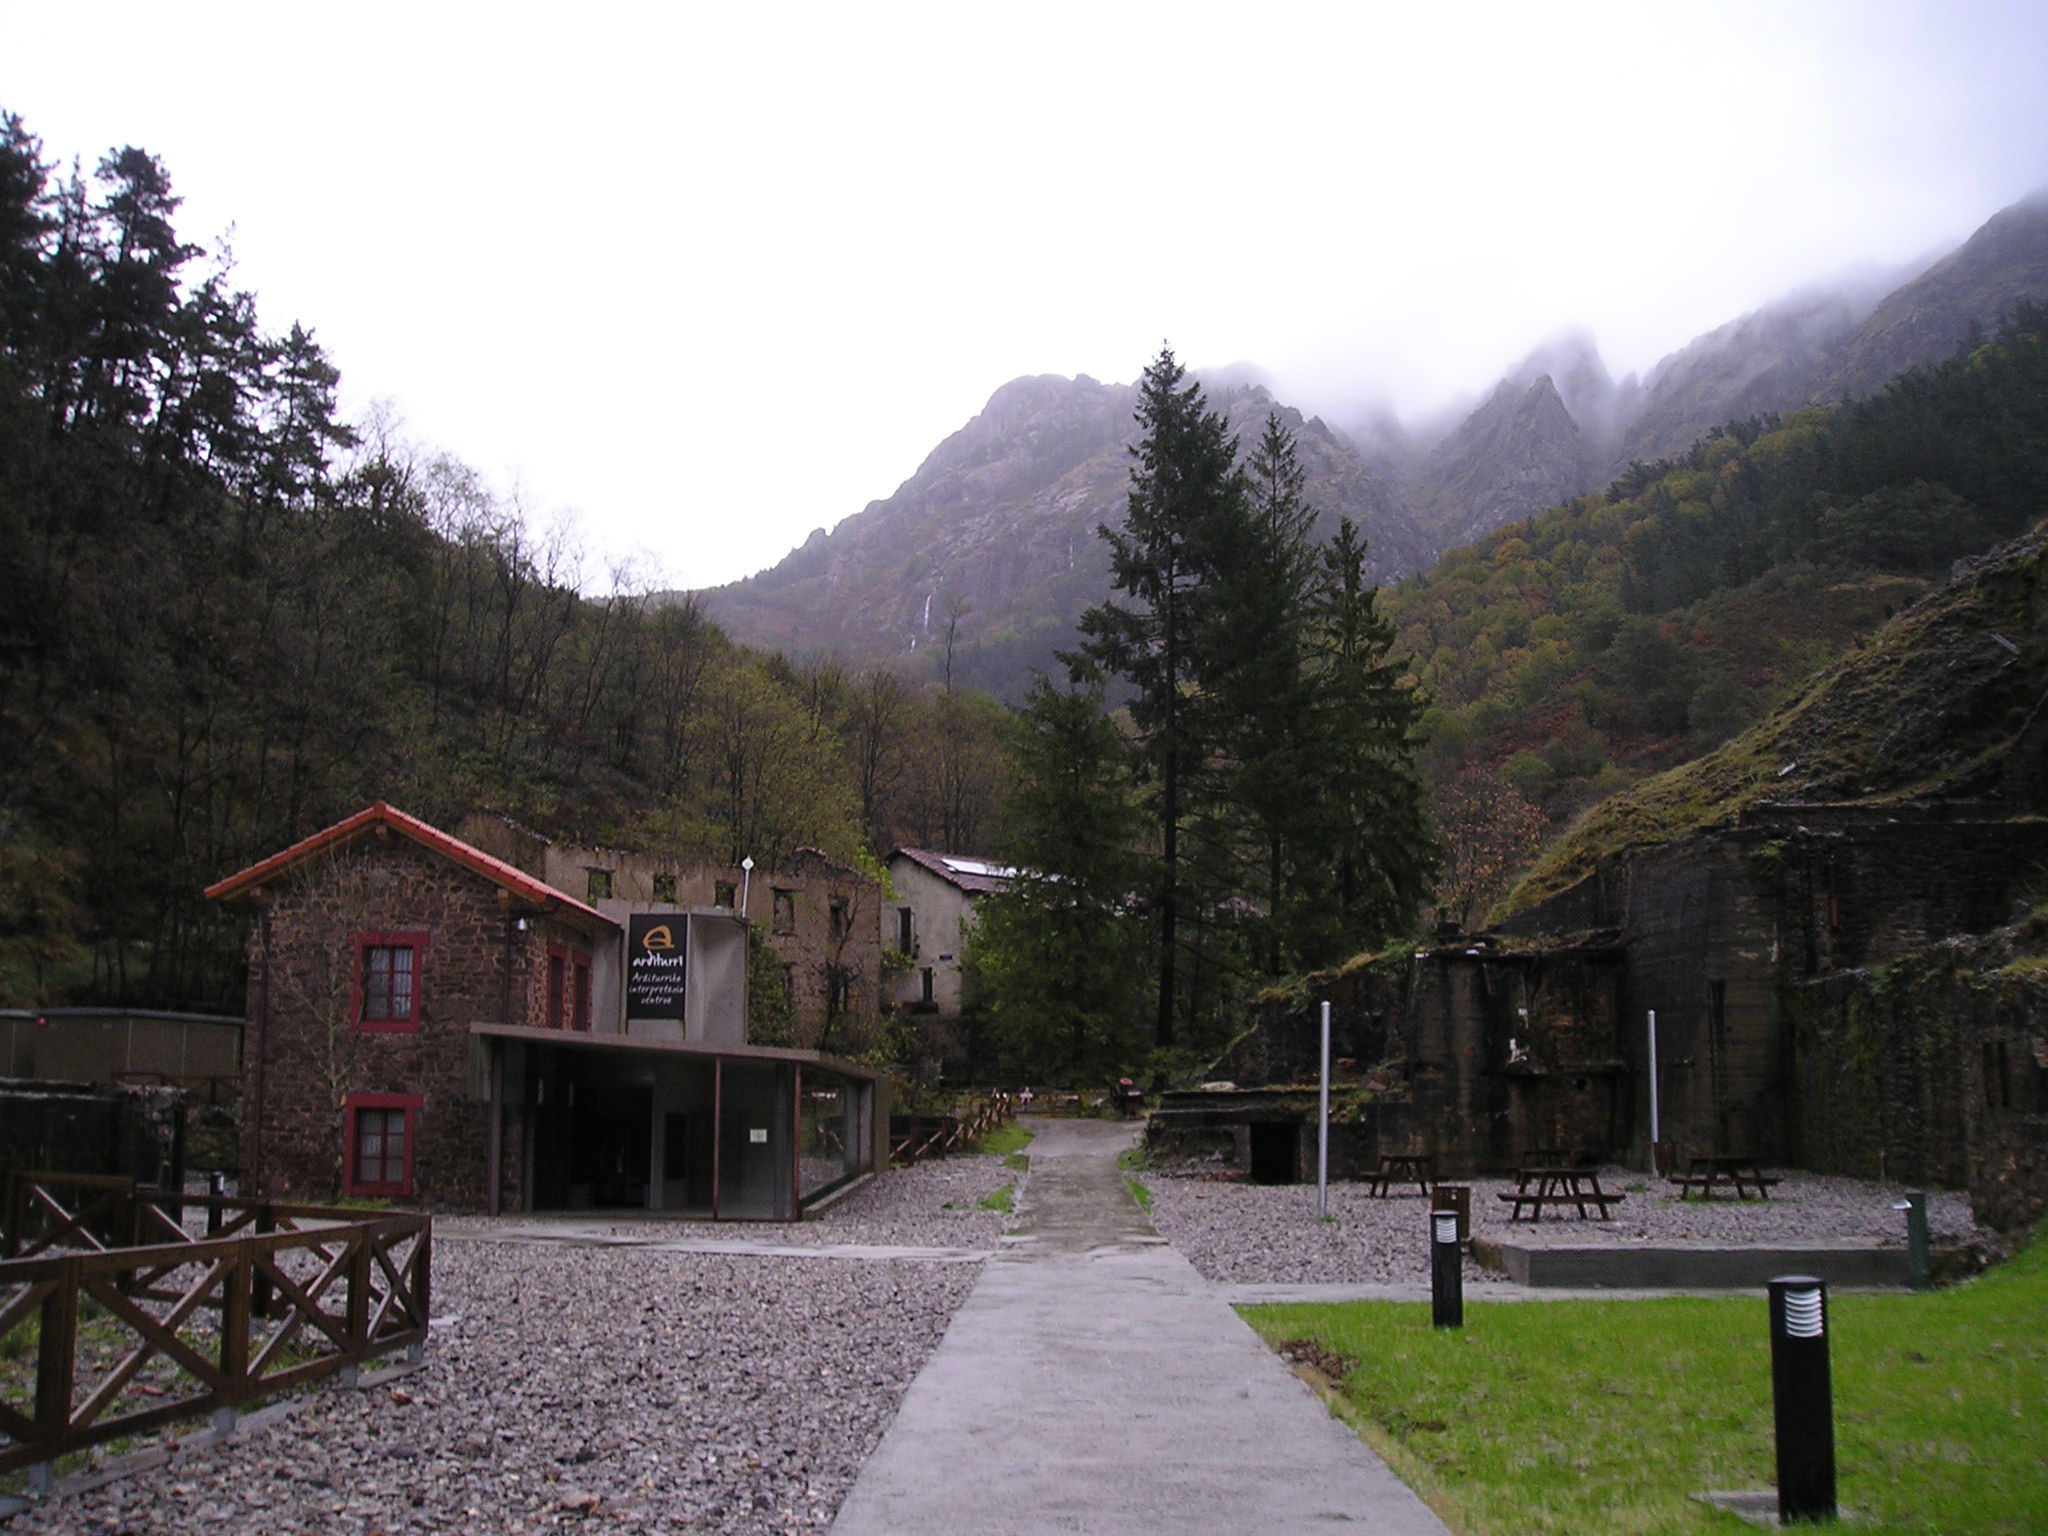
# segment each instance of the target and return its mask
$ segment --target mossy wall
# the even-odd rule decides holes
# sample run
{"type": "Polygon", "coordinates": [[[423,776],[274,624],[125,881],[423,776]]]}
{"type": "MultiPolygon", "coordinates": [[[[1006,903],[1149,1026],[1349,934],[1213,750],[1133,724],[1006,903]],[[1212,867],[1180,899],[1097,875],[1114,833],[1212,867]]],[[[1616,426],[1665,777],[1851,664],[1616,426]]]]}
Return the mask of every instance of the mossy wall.
{"type": "Polygon", "coordinates": [[[1785,1020],[1797,1047],[1796,1089],[1803,1108],[1796,1162],[1817,1170],[1969,1190],[1979,1219],[2008,1230],[2048,1214],[2048,986],[2036,968],[2006,964],[2006,945],[1993,939],[1975,944],[1943,944],[1883,968],[1843,973],[1786,988],[1785,1020]]]}
{"type": "Polygon", "coordinates": [[[1430,1153],[1444,1177],[1511,1171],[1539,1150],[1606,1159],[1621,1155],[1634,1135],[1630,1066],[1618,1037],[1622,958],[1616,949],[1565,944],[1524,948],[1454,942],[1395,952],[1335,973],[1317,975],[1263,1001],[1258,1025],[1217,1064],[1216,1074],[1241,1082],[1310,1082],[1316,1071],[1322,999],[1333,1004],[1333,1055],[1349,1065],[1339,1085],[1340,1112],[1371,1128],[1370,1153],[1430,1153]]]}

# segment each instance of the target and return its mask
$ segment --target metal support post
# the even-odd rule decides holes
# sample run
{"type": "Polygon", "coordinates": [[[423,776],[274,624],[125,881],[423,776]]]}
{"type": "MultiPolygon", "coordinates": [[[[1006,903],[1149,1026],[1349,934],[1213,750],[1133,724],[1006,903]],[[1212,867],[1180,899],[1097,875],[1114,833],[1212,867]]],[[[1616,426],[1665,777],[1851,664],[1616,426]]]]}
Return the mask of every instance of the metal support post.
{"type": "Polygon", "coordinates": [[[1320,1090],[1318,1132],[1318,1217],[1325,1218],[1328,1214],[1327,1198],[1329,1150],[1331,1048],[1331,1003],[1325,999],[1321,1005],[1320,1090]]]}
{"type": "Polygon", "coordinates": [[[1784,1276],[1768,1282],[1779,1523],[1836,1519],[1836,1480],[1825,1281],[1809,1276],[1784,1276]]]}
{"type": "Polygon", "coordinates": [[[1457,1213],[1452,1210],[1431,1212],[1431,1238],[1432,1322],[1436,1328],[1462,1328],[1462,1262],[1457,1213]]]}

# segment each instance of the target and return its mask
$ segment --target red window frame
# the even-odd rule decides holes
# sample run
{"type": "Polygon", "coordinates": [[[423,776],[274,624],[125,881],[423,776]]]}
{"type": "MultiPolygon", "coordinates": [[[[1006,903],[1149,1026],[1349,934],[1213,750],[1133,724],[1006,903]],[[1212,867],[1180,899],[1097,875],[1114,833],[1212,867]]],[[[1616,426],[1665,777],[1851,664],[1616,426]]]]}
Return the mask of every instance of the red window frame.
{"type": "Polygon", "coordinates": [[[548,1029],[588,1032],[592,1029],[592,962],[590,953],[550,942],[546,948],[547,966],[544,1003],[544,1024],[548,1029]]]}
{"type": "Polygon", "coordinates": [[[427,930],[360,931],[351,936],[355,957],[352,1014],[360,1029],[370,1032],[415,1032],[420,1026],[423,1004],[423,957],[430,937],[427,930]],[[366,1011],[371,1004],[369,981],[372,950],[409,950],[410,986],[405,1013],[374,1019],[367,1017],[366,1011]]]}
{"type": "MultiPolygon", "coordinates": [[[[423,1099],[422,1094],[350,1093],[344,1100],[345,1153],[344,1192],[353,1196],[409,1198],[413,1192],[417,1133],[423,1099]],[[403,1140],[401,1179],[378,1178],[366,1179],[359,1175],[361,1111],[400,1112],[403,1140]]],[[[389,1154],[380,1148],[380,1155],[387,1159],[389,1154]]]]}

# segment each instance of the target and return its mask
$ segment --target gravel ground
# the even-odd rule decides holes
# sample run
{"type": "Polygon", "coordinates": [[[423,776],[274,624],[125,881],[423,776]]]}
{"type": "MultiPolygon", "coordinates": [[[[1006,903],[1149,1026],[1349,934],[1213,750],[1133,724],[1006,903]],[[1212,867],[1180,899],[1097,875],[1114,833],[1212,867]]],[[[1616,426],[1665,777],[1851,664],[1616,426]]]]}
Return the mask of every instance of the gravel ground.
{"type": "MultiPolygon", "coordinates": [[[[293,1415],[221,1448],[184,1450],[165,1465],[19,1515],[0,1530],[139,1536],[228,1532],[275,1533],[530,1532],[594,1523],[621,1531],[773,1533],[824,1529],[980,1271],[979,1264],[694,1255],[609,1247],[443,1240],[435,1249],[436,1326],[423,1369],[378,1388],[314,1390],[293,1415]]],[[[619,1222],[622,1234],[992,1248],[1005,1218],[975,1203],[1015,1177],[994,1157],[960,1157],[886,1175],[817,1222],[795,1227],[619,1222]]],[[[491,1222],[466,1217],[436,1222],[444,1237],[488,1231],[491,1222]]]]}
{"type": "MultiPolygon", "coordinates": [[[[1154,1194],[1153,1223],[1208,1279],[1228,1283],[1428,1283],[1427,1202],[1417,1193],[1375,1198],[1360,1183],[1333,1183],[1329,1190],[1330,1222],[1316,1220],[1314,1186],[1256,1186],[1209,1177],[1154,1173],[1145,1177],[1154,1194]]],[[[1474,1234],[1534,1243],[1757,1242],[1864,1238],[1904,1246],[1903,1217],[1891,1208],[1904,1186],[1787,1172],[1769,1201],[1679,1200],[1638,1171],[1602,1169],[1602,1188],[1627,1192],[1612,1221],[1567,1219],[1548,1212],[1540,1223],[1508,1223],[1497,1194],[1514,1188],[1513,1180],[1473,1180],[1474,1234]]],[[[1993,1239],[1973,1223],[1966,1194],[1930,1192],[1930,1225],[1937,1244],[1993,1239]]],[[[1486,1274],[1467,1260],[1468,1280],[1486,1274]]]]}
{"type": "Polygon", "coordinates": [[[842,1200],[817,1219],[797,1224],[782,1223],[681,1221],[591,1213],[575,1217],[437,1217],[437,1231],[454,1236],[482,1235],[498,1228],[529,1228],[559,1222],[611,1236],[638,1237],[651,1241],[694,1239],[771,1244],[779,1246],[865,1244],[994,1249],[1009,1216],[981,1207],[980,1200],[1020,1178],[995,1155],[970,1154],[929,1161],[907,1169],[893,1169],[842,1200]]]}

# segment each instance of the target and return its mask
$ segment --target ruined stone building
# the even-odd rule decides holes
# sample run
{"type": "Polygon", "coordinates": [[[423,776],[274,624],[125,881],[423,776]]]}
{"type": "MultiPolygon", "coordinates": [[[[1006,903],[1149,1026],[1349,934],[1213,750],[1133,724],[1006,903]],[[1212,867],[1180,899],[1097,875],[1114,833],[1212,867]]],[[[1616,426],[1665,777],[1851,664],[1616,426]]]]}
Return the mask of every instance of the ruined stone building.
{"type": "Polygon", "coordinates": [[[2048,927],[2032,905],[2048,865],[2048,820],[2006,817],[1978,805],[1760,806],[1726,829],[1600,861],[1591,878],[1516,917],[1499,933],[1447,938],[1307,983],[1296,995],[1268,1006],[1260,1027],[1213,1068],[1214,1075],[1257,1090],[1171,1096],[1160,1124],[1171,1142],[1229,1148],[1253,1174],[1287,1182],[1311,1165],[1319,1000],[1332,999],[1340,1168],[1373,1165],[1381,1153],[1433,1153],[1444,1176],[1508,1172],[1543,1152],[1651,1167],[1653,1083],[1659,1136],[1675,1154],[1743,1153],[1777,1165],[1970,1189],[1984,1219],[2011,1226],[2048,1210],[2048,968],[2037,953],[2048,927]]]}
{"type": "MultiPolygon", "coordinates": [[[[1344,1077],[1338,1102],[1352,1157],[1369,1164],[1382,1152],[1434,1152],[1442,1173],[1506,1172],[1538,1151],[1651,1166],[1653,1133],[1677,1155],[1736,1152],[1778,1165],[1968,1189],[1982,1220],[2015,1227],[2048,1211],[2048,531],[2039,529],[1958,572],[1759,724],[1711,754],[1606,802],[1549,853],[1493,935],[1441,938],[1316,977],[1266,1007],[1256,1028],[1211,1069],[1215,1079],[1288,1086],[1314,1079],[1317,1002],[1330,998],[1344,1077]]],[[[1235,1112],[1229,1094],[1177,1096],[1162,1123],[1168,1137],[1232,1147],[1244,1167],[1262,1140],[1272,1175],[1300,1162],[1305,1110],[1268,1092],[1235,1112]]]]}
{"type": "Polygon", "coordinates": [[[874,1040],[883,996],[883,893],[875,879],[814,849],[803,849],[773,869],[681,861],[641,851],[553,842],[504,817],[479,813],[465,819],[458,830],[463,839],[556,888],[577,893],[589,906],[616,918],[629,909],[699,906],[741,911],[775,955],[795,1013],[789,1044],[839,1051],[861,1050],[874,1040]]]}

